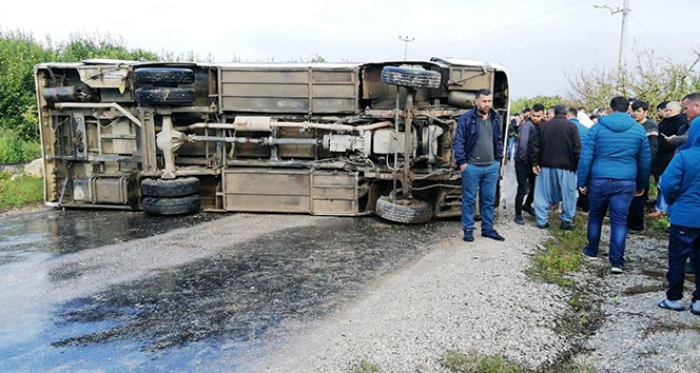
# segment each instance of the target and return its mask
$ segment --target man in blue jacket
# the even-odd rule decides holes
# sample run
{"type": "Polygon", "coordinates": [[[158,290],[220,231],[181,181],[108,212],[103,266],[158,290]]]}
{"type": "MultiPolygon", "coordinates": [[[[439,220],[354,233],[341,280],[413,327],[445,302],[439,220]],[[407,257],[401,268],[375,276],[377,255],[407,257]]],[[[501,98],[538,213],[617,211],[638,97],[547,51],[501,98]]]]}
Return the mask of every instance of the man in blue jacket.
{"type": "Polygon", "coordinates": [[[497,184],[499,177],[499,171],[503,156],[503,145],[501,123],[501,118],[493,108],[493,93],[487,89],[481,89],[476,92],[475,107],[459,117],[453,147],[456,163],[461,172],[462,180],[462,222],[464,233],[463,239],[468,242],[474,241],[474,212],[477,193],[480,197],[480,208],[482,236],[501,241],[506,240],[493,227],[494,210],[497,184]]]}
{"type": "Polygon", "coordinates": [[[589,198],[589,211],[587,235],[588,243],[582,254],[597,258],[603,219],[609,206],[611,227],[609,257],[612,273],[623,273],[625,244],[627,229],[627,217],[629,206],[634,196],[641,196],[648,185],[651,155],[645,129],[626,113],[629,103],[625,97],[614,97],[610,103],[611,114],[601,117],[596,125],[591,128],[584,143],[578,167],[578,186],[581,193],[587,193],[589,198]]]}
{"type": "MultiPolygon", "coordinates": [[[[668,251],[668,270],[666,276],[669,287],[666,293],[666,298],[657,303],[659,307],[679,311],[683,310],[684,267],[686,260],[690,258],[695,276],[695,290],[692,295],[690,310],[693,314],[700,315],[700,221],[698,217],[700,213],[700,117],[697,117],[691,122],[686,149],[679,152],[668,165],[660,181],[660,188],[669,206],[670,223],[668,251]]],[[[700,103],[700,93],[696,93],[695,99],[700,103]]]]}

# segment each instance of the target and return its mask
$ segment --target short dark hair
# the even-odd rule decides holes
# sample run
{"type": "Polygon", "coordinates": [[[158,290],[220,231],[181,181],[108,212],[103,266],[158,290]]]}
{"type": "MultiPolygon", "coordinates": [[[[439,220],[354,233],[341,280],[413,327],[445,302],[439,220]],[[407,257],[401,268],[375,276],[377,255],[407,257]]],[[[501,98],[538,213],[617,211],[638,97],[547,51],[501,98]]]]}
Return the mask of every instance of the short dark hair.
{"type": "Polygon", "coordinates": [[[492,91],[487,88],[483,88],[476,91],[475,98],[478,98],[482,96],[490,96],[492,95],[492,91]]]}
{"type": "Polygon", "coordinates": [[[557,104],[553,106],[554,114],[557,115],[565,115],[568,111],[568,107],[562,104],[557,104]]]}
{"type": "Polygon", "coordinates": [[[575,108],[571,107],[568,109],[568,113],[575,117],[579,116],[578,115],[578,110],[575,108]]]}
{"type": "Polygon", "coordinates": [[[544,105],[540,103],[538,103],[534,105],[533,104],[532,111],[537,112],[544,111],[545,109],[544,105]]]}
{"type": "Polygon", "coordinates": [[[661,110],[665,109],[669,101],[663,101],[657,105],[656,108],[657,110],[661,110]]]}
{"type": "Polygon", "coordinates": [[[629,107],[629,102],[627,98],[620,96],[618,96],[611,99],[610,104],[610,108],[611,108],[613,112],[626,112],[629,107]]]}
{"type": "Polygon", "coordinates": [[[682,99],[696,102],[700,103],[700,92],[695,92],[687,95],[682,99]]]}
{"type": "Polygon", "coordinates": [[[640,100],[634,99],[636,100],[632,101],[632,107],[631,105],[632,110],[637,110],[640,108],[641,108],[646,111],[649,110],[649,105],[647,102],[640,100]]]}
{"type": "Polygon", "coordinates": [[[522,113],[527,113],[531,111],[531,109],[529,107],[525,107],[522,111],[522,113]]]}

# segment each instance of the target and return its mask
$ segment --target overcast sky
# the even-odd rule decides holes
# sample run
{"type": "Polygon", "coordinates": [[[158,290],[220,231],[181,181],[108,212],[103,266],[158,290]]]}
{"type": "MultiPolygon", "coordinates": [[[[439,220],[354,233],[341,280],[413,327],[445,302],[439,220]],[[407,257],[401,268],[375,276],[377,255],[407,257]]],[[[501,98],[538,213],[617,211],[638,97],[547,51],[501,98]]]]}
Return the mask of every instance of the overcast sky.
{"type": "MultiPolygon", "coordinates": [[[[566,94],[568,87],[567,77],[596,67],[615,68],[618,60],[622,14],[594,8],[593,4],[607,5],[614,9],[623,7],[623,0],[387,0],[360,0],[346,1],[324,0],[183,1],[177,0],[125,0],[103,1],[68,0],[2,1],[0,8],[0,29],[7,31],[21,30],[32,33],[37,40],[44,40],[47,35],[55,42],[66,41],[71,33],[101,34],[123,39],[129,48],[141,48],[161,54],[168,52],[182,55],[192,52],[203,59],[210,55],[218,62],[245,61],[283,61],[305,59],[320,55],[330,62],[349,61],[403,60],[405,44],[399,37],[409,37],[408,58],[422,60],[435,56],[484,60],[503,63],[510,71],[512,97],[566,94]]],[[[628,18],[627,61],[631,65],[636,53],[652,51],[660,58],[671,58],[679,62],[689,62],[700,47],[696,23],[700,17],[700,0],[629,0],[631,12],[628,18]]]]}

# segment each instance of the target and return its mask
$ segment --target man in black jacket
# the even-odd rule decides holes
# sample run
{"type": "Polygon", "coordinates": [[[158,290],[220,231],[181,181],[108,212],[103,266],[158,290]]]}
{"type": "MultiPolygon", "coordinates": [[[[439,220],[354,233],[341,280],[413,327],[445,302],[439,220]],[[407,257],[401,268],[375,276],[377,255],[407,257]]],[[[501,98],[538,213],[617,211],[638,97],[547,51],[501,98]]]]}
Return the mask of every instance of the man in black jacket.
{"type": "MultiPolygon", "coordinates": [[[[666,117],[659,124],[658,150],[652,160],[651,168],[651,172],[658,184],[660,176],[665,170],[675,153],[677,145],[664,140],[664,138],[678,134],[679,130],[682,126],[687,124],[687,118],[685,114],[681,112],[681,104],[677,101],[667,102],[665,111],[666,117]]],[[[659,192],[655,207],[655,211],[650,214],[650,217],[658,217],[666,214],[668,206],[659,192]]]]}
{"type": "Polygon", "coordinates": [[[562,202],[561,229],[569,230],[574,228],[573,220],[576,210],[577,192],[577,178],[576,173],[582,148],[577,126],[565,117],[568,109],[565,105],[554,105],[553,111],[554,117],[541,125],[539,136],[533,144],[533,152],[532,157],[533,171],[537,176],[535,186],[535,216],[538,228],[548,228],[548,212],[551,204],[562,202]]]}

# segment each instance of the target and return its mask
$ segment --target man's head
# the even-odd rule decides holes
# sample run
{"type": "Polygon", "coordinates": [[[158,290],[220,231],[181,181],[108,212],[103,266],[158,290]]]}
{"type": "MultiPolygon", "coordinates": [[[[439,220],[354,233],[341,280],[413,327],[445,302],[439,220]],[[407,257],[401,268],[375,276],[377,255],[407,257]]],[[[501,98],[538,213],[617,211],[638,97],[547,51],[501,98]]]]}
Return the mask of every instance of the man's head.
{"type": "Polygon", "coordinates": [[[613,112],[626,113],[629,107],[629,102],[627,98],[620,96],[618,96],[613,98],[610,102],[610,108],[613,112]]]}
{"type": "Polygon", "coordinates": [[[647,119],[647,117],[649,106],[645,101],[635,99],[632,103],[630,109],[631,107],[631,114],[632,118],[639,123],[644,123],[647,119]]]}
{"type": "Polygon", "coordinates": [[[671,101],[666,104],[666,106],[664,112],[666,118],[670,118],[680,114],[682,111],[682,104],[677,101],[671,101]]]}
{"type": "Polygon", "coordinates": [[[687,95],[683,98],[682,103],[683,112],[685,113],[689,121],[700,115],[700,92],[696,92],[687,95]]]}
{"type": "Polygon", "coordinates": [[[553,106],[553,112],[554,116],[562,115],[562,116],[567,114],[568,110],[568,107],[565,105],[561,104],[557,104],[553,106]]]}
{"type": "Polygon", "coordinates": [[[567,119],[573,119],[578,117],[578,111],[576,108],[570,107],[568,110],[566,115],[567,119]]]}
{"type": "Polygon", "coordinates": [[[552,119],[555,115],[554,110],[554,106],[550,106],[547,110],[547,111],[545,115],[545,120],[547,120],[552,119]]]}
{"type": "Polygon", "coordinates": [[[477,91],[475,97],[474,102],[478,112],[480,115],[485,116],[489,113],[493,106],[493,98],[491,90],[484,88],[477,91]]]}
{"type": "Polygon", "coordinates": [[[527,107],[523,109],[522,114],[523,118],[528,120],[531,114],[531,109],[528,107],[527,107]]]}
{"type": "Polygon", "coordinates": [[[656,106],[657,116],[661,119],[667,118],[666,117],[666,107],[668,103],[668,101],[663,101],[656,106]]]}
{"type": "Polygon", "coordinates": [[[534,105],[531,111],[530,116],[530,121],[535,124],[537,125],[541,123],[544,117],[544,113],[545,109],[543,104],[539,103],[534,105]]]}

